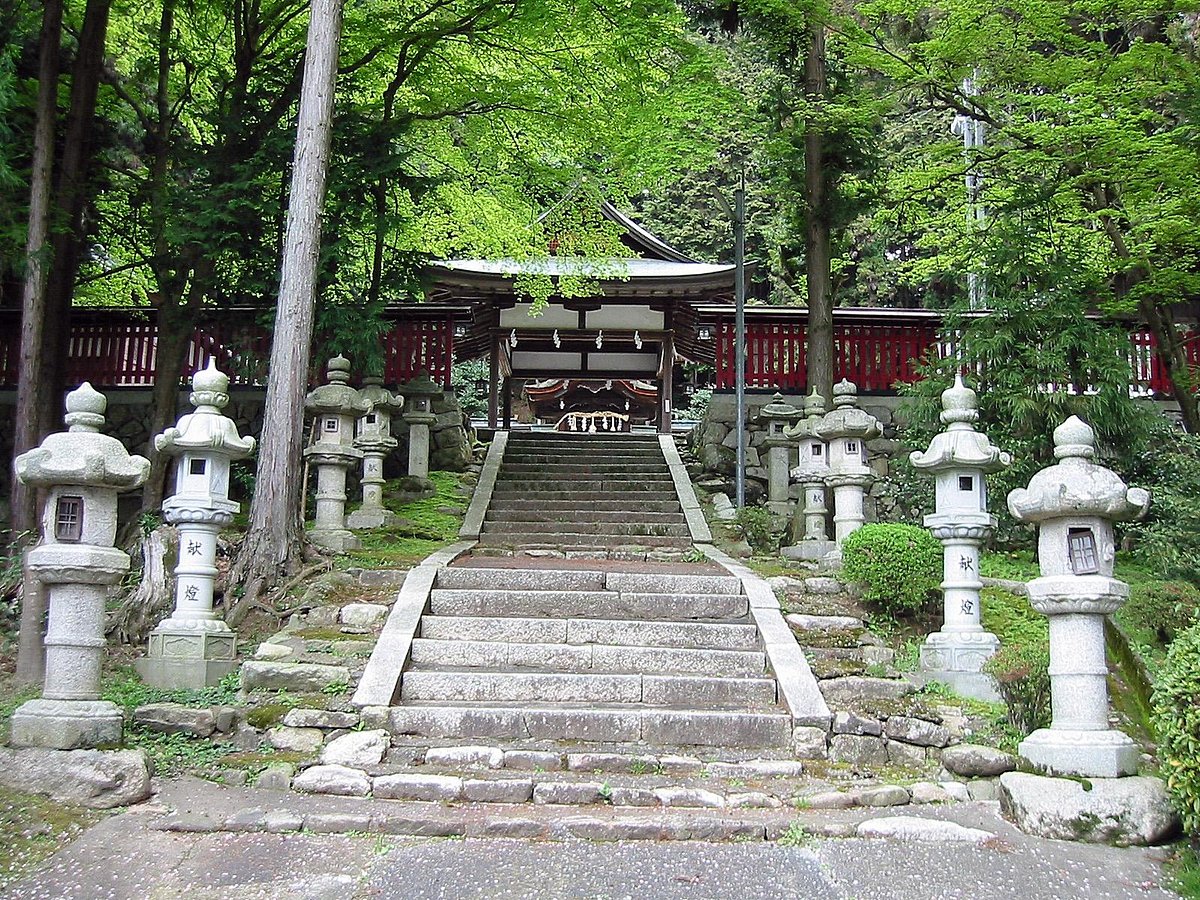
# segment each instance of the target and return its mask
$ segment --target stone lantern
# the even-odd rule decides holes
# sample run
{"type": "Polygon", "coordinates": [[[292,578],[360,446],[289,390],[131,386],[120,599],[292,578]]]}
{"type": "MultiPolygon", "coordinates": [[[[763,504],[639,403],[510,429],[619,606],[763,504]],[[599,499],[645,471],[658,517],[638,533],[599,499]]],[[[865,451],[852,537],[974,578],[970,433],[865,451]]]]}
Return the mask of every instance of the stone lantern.
{"type": "Polygon", "coordinates": [[[64,421],[69,431],[49,435],[40,446],[16,457],[15,475],[23,484],[48,491],[41,523],[41,542],[27,554],[26,564],[31,574],[48,587],[49,606],[44,687],[41,698],[28,701],[16,710],[11,721],[11,745],[22,747],[41,747],[65,750],[119,744],[122,734],[122,712],[115,704],[100,699],[100,674],[105,645],[104,626],[105,603],[112,588],[129,572],[129,556],[113,546],[117,528],[117,494],[138,488],[147,479],[150,463],[144,457],[130,455],[117,439],[98,433],[105,421],[106,398],[86,383],[67,395],[64,421]]]}
{"type": "Polygon", "coordinates": [[[306,397],[305,408],[314,418],[318,438],[304,450],[304,454],[317,469],[317,484],[315,525],[309,532],[309,538],[318,545],[340,552],[360,547],[362,542],[345,527],[346,472],[363,458],[363,452],[354,446],[355,423],[367,410],[367,406],[356,389],[349,385],[350,362],[340,355],[328,361],[328,383],[314,389],[306,397]]]}
{"type": "Polygon", "coordinates": [[[793,546],[783,547],[782,554],[790,558],[814,561],[822,559],[832,548],[826,532],[825,480],[829,472],[828,449],[816,430],[826,411],[824,399],[814,387],[803,406],[804,418],[783,431],[785,435],[799,444],[798,466],[791,471],[791,477],[802,485],[802,497],[797,505],[793,528],[793,546]]]}
{"type": "Polygon", "coordinates": [[[175,494],[163,503],[164,519],[178,528],[179,546],[174,611],[150,633],[148,657],[137,661],[137,669],[146,683],[161,689],[197,689],[215,685],[236,666],[236,635],[213,610],[213,588],[216,572],[216,544],[219,531],[230,524],[241,505],[229,499],[231,461],[251,455],[256,440],[238,435],[237,425],[220,411],[228,404],[229,378],[217,369],[212,358],[207,369],[194,373],[190,401],[196,409],[154,439],[157,451],[175,457],[175,494]]]}
{"type": "Polygon", "coordinates": [[[1128,488],[1116,473],[1093,462],[1096,441],[1092,428],[1074,415],[1054,431],[1056,464],[1033,475],[1027,488],[1008,493],[1008,508],[1017,520],[1038,525],[1038,554],[1041,576],[1027,585],[1032,607],[1049,618],[1050,664],[1053,721],[1049,728],[1036,731],[1018,746],[1025,759],[1053,774],[1098,777],[1118,777],[1137,773],[1139,747],[1126,735],[1109,727],[1104,617],[1116,611],[1128,598],[1128,585],[1112,577],[1115,552],[1113,522],[1141,517],[1148,509],[1151,497],[1144,489],[1128,488]]]}
{"type": "Polygon", "coordinates": [[[430,426],[435,422],[436,416],[432,410],[433,398],[443,396],[443,389],[431,379],[427,372],[422,372],[415,378],[401,387],[405,401],[403,418],[409,427],[409,442],[408,475],[423,478],[429,476],[430,426]]]}
{"type": "Polygon", "coordinates": [[[786,427],[800,418],[802,412],[784,400],[782,394],[776,393],[769,403],[760,408],[759,417],[767,423],[767,435],[764,443],[768,450],[768,509],[780,517],[788,514],[789,455],[793,441],[785,432],[786,427]]]}
{"type": "Polygon", "coordinates": [[[815,429],[818,437],[828,444],[829,470],[825,483],[833,488],[835,539],[839,548],[846,537],[865,523],[864,504],[866,493],[875,478],[867,463],[867,441],[882,435],[882,427],[877,419],[857,406],[857,387],[844,379],[833,387],[833,409],[825,414],[815,429]]]}
{"type": "Polygon", "coordinates": [[[992,446],[987,436],[975,430],[974,424],[978,419],[977,395],[957,375],[953,386],[942,393],[940,422],[947,427],[933,438],[927,451],[910,454],[912,466],[935,475],[935,512],[923,518],[925,525],[944,547],[943,568],[944,616],[942,629],[929,635],[921,648],[921,670],[937,681],[946,683],[961,695],[992,701],[1000,700],[991,678],[981,672],[983,664],[999,648],[999,640],[981,626],[979,562],[980,547],[995,526],[995,517],[988,513],[985,474],[999,471],[1011,463],[1011,455],[992,446]]]}
{"type": "Polygon", "coordinates": [[[391,436],[391,419],[403,408],[404,398],[383,388],[381,377],[374,376],[363,379],[363,386],[358,395],[367,405],[367,410],[358,423],[358,433],[353,444],[363,453],[362,486],[363,499],[361,507],[348,517],[347,526],[353,529],[379,528],[395,524],[399,518],[383,506],[383,463],[385,456],[397,447],[398,441],[391,436]]]}

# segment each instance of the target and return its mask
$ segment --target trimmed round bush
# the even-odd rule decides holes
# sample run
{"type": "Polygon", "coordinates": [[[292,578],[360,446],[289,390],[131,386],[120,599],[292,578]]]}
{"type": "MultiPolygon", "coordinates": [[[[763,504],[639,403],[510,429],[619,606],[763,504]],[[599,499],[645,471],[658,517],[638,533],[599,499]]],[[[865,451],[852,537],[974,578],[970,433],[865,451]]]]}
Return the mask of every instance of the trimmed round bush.
{"type": "Polygon", "coordinates": [[[842,545],[843,574],[845,579],[863,585],[863,598],[893,617],[919,611],[935,596],[941,582],[943,554],[941,544],[925,529],[910,525],[892,524],[869,524],[858,529],[845,539],[842,545]]]}
{"type": "Polygon", "coordinates": [[[1193,837],[1200,837],[1200,701],[1200,623],[1182,631],[1170,647],[1152,695],[1152,722],[1158,741],[1158,754],[1167,782],[1168,790],[1179,813],[1185,830],[1193,837]]]}

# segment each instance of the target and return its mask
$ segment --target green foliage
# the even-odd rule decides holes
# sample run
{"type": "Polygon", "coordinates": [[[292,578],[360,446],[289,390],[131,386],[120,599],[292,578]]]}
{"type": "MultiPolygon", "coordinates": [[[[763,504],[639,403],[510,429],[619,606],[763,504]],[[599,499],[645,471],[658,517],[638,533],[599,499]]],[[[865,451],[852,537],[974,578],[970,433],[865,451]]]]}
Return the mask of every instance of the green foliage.
{"type": "Polygon", "coordinates": [[[488,391],[489,370],[487,359],[481,359],[460,363],[453,366],[451,380],[453,391],[464,414],[471,417],[481,417],[487,414],[489,400],[488,391]]]}
{"type": "Polygon", "coordinates": [[[179,733],[165,734],[149,731],[133,726],[126,730],[124,744],[127,748],[140,749],[146,753],[154,774],[167,777],[179,775],[192,770],[211,766],[225,754],[227,748],[203,738],[199,738],[179,733]]]}
{"type": "Polygon", "coordinates": [[[1169,878],[1166,886],[1173,890],[1186,900],[1200,900],[1200,860],[1197,856],[1197,850],[1195,846],[1185,847],[1178,848],[1176,856],[1169,860],[1166,866],[1169,878]]]}
{"type": "Polygon", "coordinates": [[[713,393],[712,388],[697,388],[690,397],[687,406],[677,412],[681,417],[698,422],[702,422],[706,416],[713,393]]]}
{"type": "Polygon", "coordinates": [[[1180,815],[1185,830],[1193,837],[1200,837],[1200,705],[1196,702],[1200,694],[1200,624],[1195,624],[1186,630],[1173,642],[1154,688],[1152,700],[1154,729],[1158,739],[1158,753],[1169,792],[1180,815]]]}
{"type": "Polygon", "coordinates": [[[998,588],[987,587],[981,590],[981,620],[984,628],[999,638],[1002,644],[1035,644],[1048,642],[1048,619],[1034,610],[1026,597],[1020,596],[998,588]]]}
{"type": "Polygon", "coordinates": [[[1122,625],[1143,638],[1150,638],[1146,642],[1165,648],[1182,632],[1197,621],[1197,612],[1200,608],[1200,590],[1190,582],[1145,581],[1131,584],[1129,600],[1114,615],[1122,625]]]}
{"type": "Polygon", "coordinates": [[[458,473],[434,471],[428,475],[436,490],[432,496],[407,502],[400,502],[396,483],[390,481],[384,490],[384,505],[400,517],[399,523],[393,526],[364,533],[362,549],[350,551],[342,558],[346,563],[384,568],[418,561],[434,551],[457,540],[458,531],[462,524],[463,512],[453,513],[444,511],[451,508],[465,511],[468,499],[456,493],[462,478],[458,473]]]}
{"type": "Polygon", "coordinates": [[[987,577],[1016,581],[1027,581],[1039,576],[1040,570],[1034,553],[1029,550],[1001,552],[987,552],[980,555],[980,575],[987,577]]]}
{"type": "Polygon", "coordinates": [[[1128,526],[1124,531],[1135,542],[1135,556],[1157,571],[1170,577],[1186,579],[1200,586],[1200,437],[1181,433],[1163,424],[1154,431],[1152,442],[1124,471],[1131,482],[1152,492],[1152,505],[1146,520],[1128,526]]]}
{"type": "Polygon", "coordinates": [[[910,525],[870,524],[860,528],[847,537],[842,546],[844,577],[849,581],[862,584],[864,589],[863,599],[880,607],[884,613],[893,617],[915,613],[927,605],[937,592],[942,572],[942,546],[925,529],[910,525]]]}
{"type": "Polygon", "coordinates": [[[224,705],[236,705],[240,684],[240,675],[235,671],[225,676],[218,685],[197,690],[181,689],[164,690],[152,688],[145,684],[132,666],[121,665],[105,676],[102,682],[102,698],[114,703],[128,711],[145,704],[169,702],[195,706],[224,705]]]}
{"type": "Polygon", "coordinates": [[[755,551],[767,554],[774,554],[779,550],[787,525],[786,520],[776,515],[765,507],[745,506],[737,511],[734,523],[745,539],[755,551]]]}
{"type": "Polygon", "coordinates": [[[1049,641],[1032,641],[1002,644],[1001,648],[984,664],[984,671],[996,678],[999,692],[1007,706],[1007,717],[1011,726],[1022,734],[1028,734],[1037,729],[1049,725],[1051,717],[1050,703],[1049,654],[1049,641]]]}

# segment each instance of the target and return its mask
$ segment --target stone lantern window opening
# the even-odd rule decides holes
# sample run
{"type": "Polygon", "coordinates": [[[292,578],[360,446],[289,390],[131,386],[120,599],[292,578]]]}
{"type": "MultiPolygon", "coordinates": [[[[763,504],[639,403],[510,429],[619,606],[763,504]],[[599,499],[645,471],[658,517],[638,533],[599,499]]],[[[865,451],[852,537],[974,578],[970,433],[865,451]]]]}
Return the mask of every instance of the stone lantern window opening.
{"type": "Polygon", "coordinates": [[[974,492],[974,478],[971,476],[960,476],[958,480],[959,486],[959,490],[963,492],[974,492]]]}
{"type": "Polygon", "coordinates": [[[858,441],[848,441],[846,443],[846,451],[847,455],[851,455],[859,453],[858,441]]]}
{"type": "Polygon", "coordinates": [[[811,456],[814,458],[821,458],[823,454],[823,446],[818,443],[814,443],[811,447],[811,456]]]}
{"type": "Polygon", "coordinates": [[[188,473],[192,476],[201,476],[205,475],[207,467],[207,461],[202,458],[190,458],[188,465],[188,473]]]}
{"type": "Polygon", "coordinates": [[[374,413],[369,413],[365,418],[365,425],[373,426],[377,424],[377,415],[374,413]]]}
{"type": "Polygon", "coordinates": [[[1100,570],[1097,543],[1093,530],[1089,528],[1069,528],[1068,533],[1068,553],[1073,573],[1077,575],[1098,574],[1100,570]]]}
{"type": "Polygon", "coordinates": [[[60,496],[57,500],[55,510],[55,540],[62,543],[80,543],[82,539],[83,511],[83,496],[72,496],[60,496]]]}
{"type": "Polygon", "coordinates": [[[339,423],[337,417],[327,417],[324,421],[324,432],[337,433],[339,429],[339,423]]]}

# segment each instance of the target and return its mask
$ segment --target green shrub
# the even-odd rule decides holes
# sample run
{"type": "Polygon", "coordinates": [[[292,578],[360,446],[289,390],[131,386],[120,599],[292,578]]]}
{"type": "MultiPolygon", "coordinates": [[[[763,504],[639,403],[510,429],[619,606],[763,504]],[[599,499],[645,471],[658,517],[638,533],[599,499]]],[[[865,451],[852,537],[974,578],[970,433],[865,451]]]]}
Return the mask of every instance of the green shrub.
{"type": "Polygon", "coordinates": [[[1025,643],[1004,644],[984,665],[984,671],[996,679],[999,692],[1007,707],[1007,718],[1010,725],[1022,734],[1026,734],[1050,724],[1051,718],[1049,663],[1049,642],[1038,640],[1025,643]]]}
{"type": "Polygon", "coordinates": [[[1153,723],[1158,740],[1158,752],[1167,780],[1168,790],[1180,815],[1185,830],[1194,837],[1200,836],[1200,703],[1196,702],[1200,695],[1200,624],[1195,624],[1181,633],[1171,645],[1153,693],[1153,723]]]}
{"type": "Polygon", "coordinates": [[[776,553],[780,548],[787,524],[784,518],[776,515],[766,508],[746,506],[737,512],[734,522],[746,540],[755,551],[771,554],[776,553]]]}
{"type": "Polygon", "coordinates": [[[1200,605],[1200,589],[1187,582],[1150,581],[1131,584],[1129,600],[1120,610],[1117,616],[1123,626],[1136,633],[1138,637],[1149,638],[1160,646],[1167,646],[1183,631],[1196,621],[1197,610],[1200,605]]]}
{"type": "Polygon", "coordinates": [[[942,546],[924,529],[910,525],[888,524],[870,524],[857,529],[842,543],[843,573],[846,580],[863,584],[865,601],[876,604],[885,613],[891,616],[913,613],[924,607],[936,594],[942,575],[942,546]]]}
{"type": "Polygon", "coordinates": [[[1200,583],[1200,437],[1184,434],[1162,424],[1144,453],[1135,458],[1129,472],[1123,472],[1127,481],[1149,490],[1153,501],[1148,515],[1144,520],[1124,526],[1124,533],[1134,541],[1134,551],[1152,570],[1166,575],[1200,583]]]}

